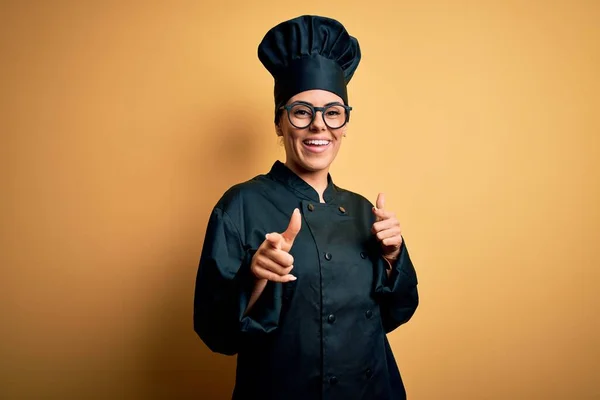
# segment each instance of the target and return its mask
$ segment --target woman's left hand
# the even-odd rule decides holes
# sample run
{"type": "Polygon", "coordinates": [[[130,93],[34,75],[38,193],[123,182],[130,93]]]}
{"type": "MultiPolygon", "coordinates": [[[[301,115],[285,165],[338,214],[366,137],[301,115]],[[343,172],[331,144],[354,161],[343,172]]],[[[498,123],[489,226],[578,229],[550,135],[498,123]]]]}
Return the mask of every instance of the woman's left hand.
{"type": "Polygon", "coordinates": [[[385,210],[385,198],[383,193],[379,193],[376,202],[376,207],[373,207],[373,212],[376,217],[376,221],[372,227],[372,231],[376,236],[382,247],[382,254],[388,261],[397,260],[399,255],[403,239],[401,235],[401,230],[399,222],[394,213],[389,211],[385,210]]]}

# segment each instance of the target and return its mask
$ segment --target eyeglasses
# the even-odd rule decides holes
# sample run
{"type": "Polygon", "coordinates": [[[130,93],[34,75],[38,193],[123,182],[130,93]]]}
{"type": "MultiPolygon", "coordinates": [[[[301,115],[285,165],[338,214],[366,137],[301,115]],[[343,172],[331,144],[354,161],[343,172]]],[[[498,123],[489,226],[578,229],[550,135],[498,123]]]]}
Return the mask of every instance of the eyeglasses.
{"type": "Polygon", "coordinates": [[[333,103],[329,104],[324,107],[316,107],[309,103],[297,101],[285,106],[280,107],[280,110],[284,109],[287,111],[289,122],[295,127],[299,129],[304,129],[310,126],[313,122],[317,111],[321,111],[323,120],[326,126],[332,129],[338,129],[342,127],[348,122],[350,113],[353,107],[338,103],[333,103]]]}

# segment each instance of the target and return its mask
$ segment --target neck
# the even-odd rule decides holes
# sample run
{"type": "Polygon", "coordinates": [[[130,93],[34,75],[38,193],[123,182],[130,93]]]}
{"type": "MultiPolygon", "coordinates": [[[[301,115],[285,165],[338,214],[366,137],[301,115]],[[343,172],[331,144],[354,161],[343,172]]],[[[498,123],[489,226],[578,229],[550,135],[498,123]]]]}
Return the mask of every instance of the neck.
{"type": "Polygon", "coordinates": [[[311,186],[318,193],[319,197],[321,203],[325,203],[323,196],[323,194],[328,184],[328,170],[312,171],[308,171],[300,168],[292,164],[293,163],[286,162],[285,165],[303,180],[311,186]]]}

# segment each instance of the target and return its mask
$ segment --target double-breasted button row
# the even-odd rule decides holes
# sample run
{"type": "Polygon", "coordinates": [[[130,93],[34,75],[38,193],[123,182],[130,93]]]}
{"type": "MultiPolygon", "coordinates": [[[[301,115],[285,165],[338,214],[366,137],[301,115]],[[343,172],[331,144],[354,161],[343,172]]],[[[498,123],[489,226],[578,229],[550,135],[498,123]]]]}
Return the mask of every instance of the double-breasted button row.
{"type": "Polygon", "coordinates": [[[331,376],[329,380],[329,383],[332,385],[336,385],[338,382],[338,378],[335,376],[331,376]]]}
{"type": "Polygon", "coordinates": [[[369,319],[373,316],[373,314],[372,310],[367,310],[365,313],[366,318],[369,319]]]}
{"type": "Polygon", "coordinates": [[[328,252],[327,251],[324,255],[325,259],[328,261],[332,259],[332,254],[328,252]]]}
{"type": "MultiPolygon", "coordinates": [[[[308,211],[314,211],[315,209],[315,205],[311,203],[307,203],[309,204],[305,207],[308,208],[308,211]]],[[[342,214],[346,214],[346,209],[344,207],[340,206],[339,205],[338,209],[342,214]]]]}
{"type": "Polygon", "coordinates": [[[366,375],[367,379],[370,379],[371,378],[373,374],[372,370],[368,368],[365,372],[365,377],[366,375]]]}
{"type": "MultiPolygon", "coordinates": [[[[307,209],[310,211],[314,211],[315,207],[312,203],[310,203],[307,205],[307,209]]],[[[346,209],[342,206],[341,206],[337,209],[343,214],[347,213],[346,212],[346,209]]]]}

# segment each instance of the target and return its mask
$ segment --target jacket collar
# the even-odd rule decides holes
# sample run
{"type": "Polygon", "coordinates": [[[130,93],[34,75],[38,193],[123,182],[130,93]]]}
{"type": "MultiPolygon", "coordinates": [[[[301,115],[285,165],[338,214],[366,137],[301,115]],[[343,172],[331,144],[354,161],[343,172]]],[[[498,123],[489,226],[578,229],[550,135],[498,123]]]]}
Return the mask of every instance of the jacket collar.
{"type": "MultiPolygon", "coordinates": [[[[301,197],[318,203],[320,201],[318,193],[315,189],[286,166],[281,161],[277,160],[273,165],[268,174],[270,177],[284,184],[285,185],[301,197]]],[[[337,189],[333,182],[329,172],[327,177],[328,183],[327,187],[323,195],[324,201],[328,203],[332,202],[335,197],[337,189]]]]}

